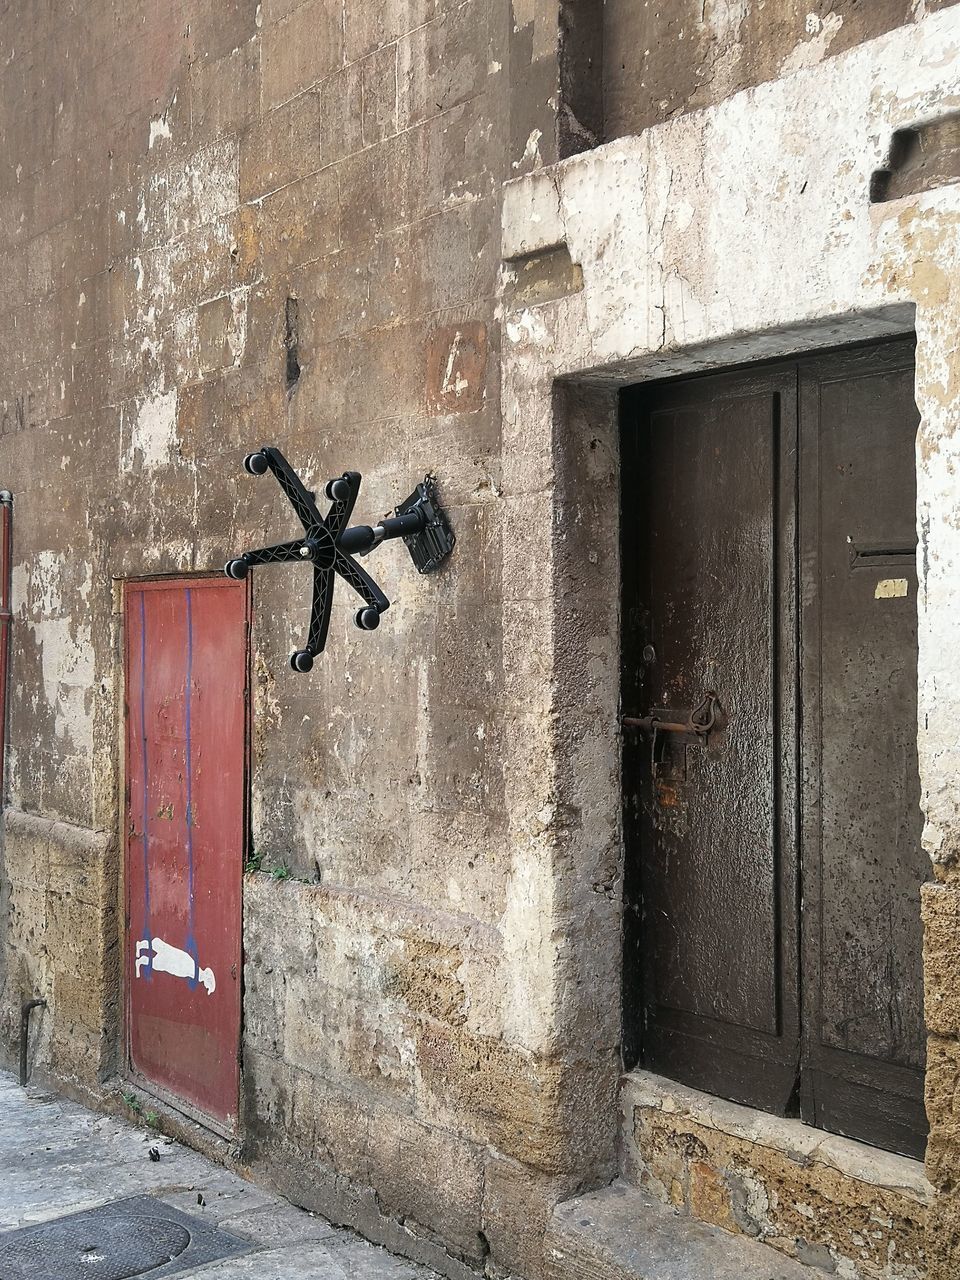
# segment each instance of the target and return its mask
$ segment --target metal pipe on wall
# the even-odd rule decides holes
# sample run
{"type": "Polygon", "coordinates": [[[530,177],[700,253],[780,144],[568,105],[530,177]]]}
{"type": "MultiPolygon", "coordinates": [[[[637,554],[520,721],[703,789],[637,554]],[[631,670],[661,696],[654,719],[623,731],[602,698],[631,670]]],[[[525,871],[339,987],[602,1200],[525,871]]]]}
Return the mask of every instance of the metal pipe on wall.
{"type": "Polygon", "coordinates": [[[0,493],[0,809],[4,807],[6,796],[5,749],[6,745],[7,699],[10,635],[10,625],[12,618],[11,599],[12,549],[12,513],[13,497],[10,491],[3,489],[0,493]]]}
{"type": "Polygon", "coordinates": [[[43,999],[33,999],[22,1002],[21,1011],[21,1019],[19,1049],[19,1083],[21,1087],[26,1085],[28,1078],[28,1049],[30,1014],[36,1008],[46,1008],[47,1002],[43,999]]]}

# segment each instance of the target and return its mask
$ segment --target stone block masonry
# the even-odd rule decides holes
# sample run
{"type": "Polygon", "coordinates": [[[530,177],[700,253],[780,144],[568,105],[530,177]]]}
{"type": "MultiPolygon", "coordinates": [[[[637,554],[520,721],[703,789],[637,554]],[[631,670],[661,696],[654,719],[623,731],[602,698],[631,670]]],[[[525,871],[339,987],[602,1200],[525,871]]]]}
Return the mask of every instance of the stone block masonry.
{"type": "MultiPolygon", "coordinates": [[[[903,1270],[861,1267],[856,1280],[919,1280],[920,1235],[931,1280],[948,1280],[960,1266],[955,1097],[959,1069],[955,971],[958,832],[955,497],[956,184],[870,205],[870,176],[886,166],[892,134],[959,111],[960,8],[927,2],[872,26],[857,6],[761,28],[762,57],[743,58],[716,5],[694,6],[706,81],[679,101],[625,75],[599,82],[618,50],[598,48],[597,7],[586,0],[94,0],[0,5],[0,292],[0,485],[15,492],[14,617],[0,884],[0,1047],[15,1061],[21,1001],[39,995],[28,1051],[35,1079],[106,1104],[125,1082],[123,854],[126,831],[122,582],[219,570],[230,555],[280,536],[290,511],[279,492],[242,472],[243,454],[273,441],[314,486],[350,467],[364,474],[358,519],[379,517],[431,470],[459,539],[445,572],[421,579],[399,551],[381,553],[393,606],[375,636],[353,630],[341,599],[326,656],[304,680],[286,667],[304,622],[303,580],[292,571],[256,575],[252,612],[249,870],[244,880],[242,1106],[233,1152],[257,1178],[452,1277],[545,1274],[544,1241],[556,1203],[610,1184],[619,1173],[621,840],[617,389],[626,382],[917,329],[921,552],[921,748],[927,845],[939,882],[927,892],[929,1203],[884,1202],[903,1270]],[[599,102],[607,97],[610,135],[640,119],[644,134],[603,144],[599,102]]],[[[650,1116],[638,1145],[678,1167],[685,1210],[741,1230],[741,1201],[726,1176],[740,1148],[691,1162],[650,1116]]],[[[814,1194],[814,1172],[780,1163],[764,1174],[783,1195],[814,1194]]],[[[681,41],[675,14],[662,6],[653,44],[681,41]]],[[[860,1263],[836,1245],[838,1274],[860,1263]]],[[[751,31],[765,6],[742,2],[751,31]]],[[[799,1229],[787,1211],[767,1233],[799,1229]]]]}
{"type": "Polygon", "coordinates": [[[569,1066],[528,1006],[524,962],[502,921],[539,912],[525,875],[514,873],[504,813],[505,762],[531,711],[505,690],[500,617],[502,477],[497,359],[500,191],[504,178],[561,152],[548,101],[561,76],[557,17],[451,0],[344,5],[323,0],[190,0],[170,6],[101,2],[72,15],[51,3],[5,9],[0,93],[10,165],[1,187],[3,461],[16,494],[15,632],[3,852],[0,988],[4,1052],[16,1055],[21,999],[42,993],[28,1051],[33,1072],[89,1098],[106,1089],[126,1062],[121,1004],[123,811],[121,579],[214,569],[281,520],[282,499],[241,472],[243,453],[272,439],[317,483],[349,466],[364,473],[361,519],[377,517],[432,469],[467,553],[428,588],[399,555],[391,561],[393,608],[374,645],[337,626],[337,650],[307,684],[285,673],[302,599],[295,575],[258,576],[255,603],[251,842],[265,871],[246,878],[243,1151],[265,1175],[328,1188],[342,1216],[382,1234],[400,1230],[450,1268],[523,1265],[533,1275],[548,1204],[583,1178],[612,1168],[614,1054],[569,1066]],[[589,1116],[578,1135],[576,1092],[597,1078],[610,1100],[605,1126],[589,1116]],[[540,1226],[511,1231],[519,1215],[540,1226]]]}

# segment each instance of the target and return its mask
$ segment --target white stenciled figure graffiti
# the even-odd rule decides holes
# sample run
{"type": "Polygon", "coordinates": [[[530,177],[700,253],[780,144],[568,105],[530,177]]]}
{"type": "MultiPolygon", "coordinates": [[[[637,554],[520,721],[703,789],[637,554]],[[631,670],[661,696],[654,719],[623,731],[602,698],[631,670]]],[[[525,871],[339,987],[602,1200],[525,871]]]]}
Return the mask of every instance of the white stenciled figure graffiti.
{"type": "Polygon", "coordinates": [[[162,972],[178,977],[196,980],[206,988],[208,994],[213,994],[216,987],[215,976],[211,968],[202,968],[189,953],[165,942],[161,937],[137,941],[136,948],[135,973],[138,979],[141,975],[141,969],[148,965],[155,972],[162,972]]]}

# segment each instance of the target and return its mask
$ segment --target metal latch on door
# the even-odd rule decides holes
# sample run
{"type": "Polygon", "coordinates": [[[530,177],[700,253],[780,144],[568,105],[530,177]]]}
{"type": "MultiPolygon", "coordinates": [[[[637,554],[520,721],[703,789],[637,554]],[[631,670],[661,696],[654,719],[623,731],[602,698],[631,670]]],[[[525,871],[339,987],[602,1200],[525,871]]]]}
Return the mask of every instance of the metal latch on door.
{"type": "MultiPolygon", "coordinates": [[[[705,739],[717,725],[720,708],[717,696],[712,690],[706,694],[698,705],[687,714],[685,718],[672,720],[660,715],[652,714],[640,717],[625,716],[621,717],[621,723],[624,728],[634,728],[654,736],[658,733],[669,733],[685,735],[696,735],[705,739]]],[[[681,713],[672,713],[679,717],[681,713]]]]}

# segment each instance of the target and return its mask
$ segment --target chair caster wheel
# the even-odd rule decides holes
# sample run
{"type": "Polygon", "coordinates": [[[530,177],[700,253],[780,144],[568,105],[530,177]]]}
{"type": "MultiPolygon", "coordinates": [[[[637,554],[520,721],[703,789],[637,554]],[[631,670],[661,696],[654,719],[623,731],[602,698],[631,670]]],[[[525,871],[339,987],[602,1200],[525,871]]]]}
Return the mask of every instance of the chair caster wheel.
{"type": "Polygon", "coordinates": [[[249,566],[246,561],[241,558],[236,558],[227,562],[224,569],[225,574],[230,578],[237,580],[242,580],[246,577],[249,571],[249,566]]]}
{"type": "Polygon", "coordinates": [[[359,609],[355,617],[355,622],[358,628],[368,631],[376,630],[380,623],[380,614],[378,610],[371,606],[359,609]]]}
{"type": "Polygon", "coordinates": [[[338,478],[326,482],[324,489],[325,497],[330,501],[344,501],[348,499],[350,495],[350,486],[344,479],[338,478]]]}
{"type": "Polygon", "coordinates": [[[254,452],[247,455],[244,459],[244,467],[247,472],[254,475],[262,475],[266,473],[268,469],[268,462],[266,456],[261,452],[254,452]]]}
{"type": "Polygon", "coordinates": [[[290,658],[290,664],[292,669],[297,672],[304,673],[308,672],[312,669],[314,662],[313,655],[307,650],[300,650],[293,653],[290,658]]]}

